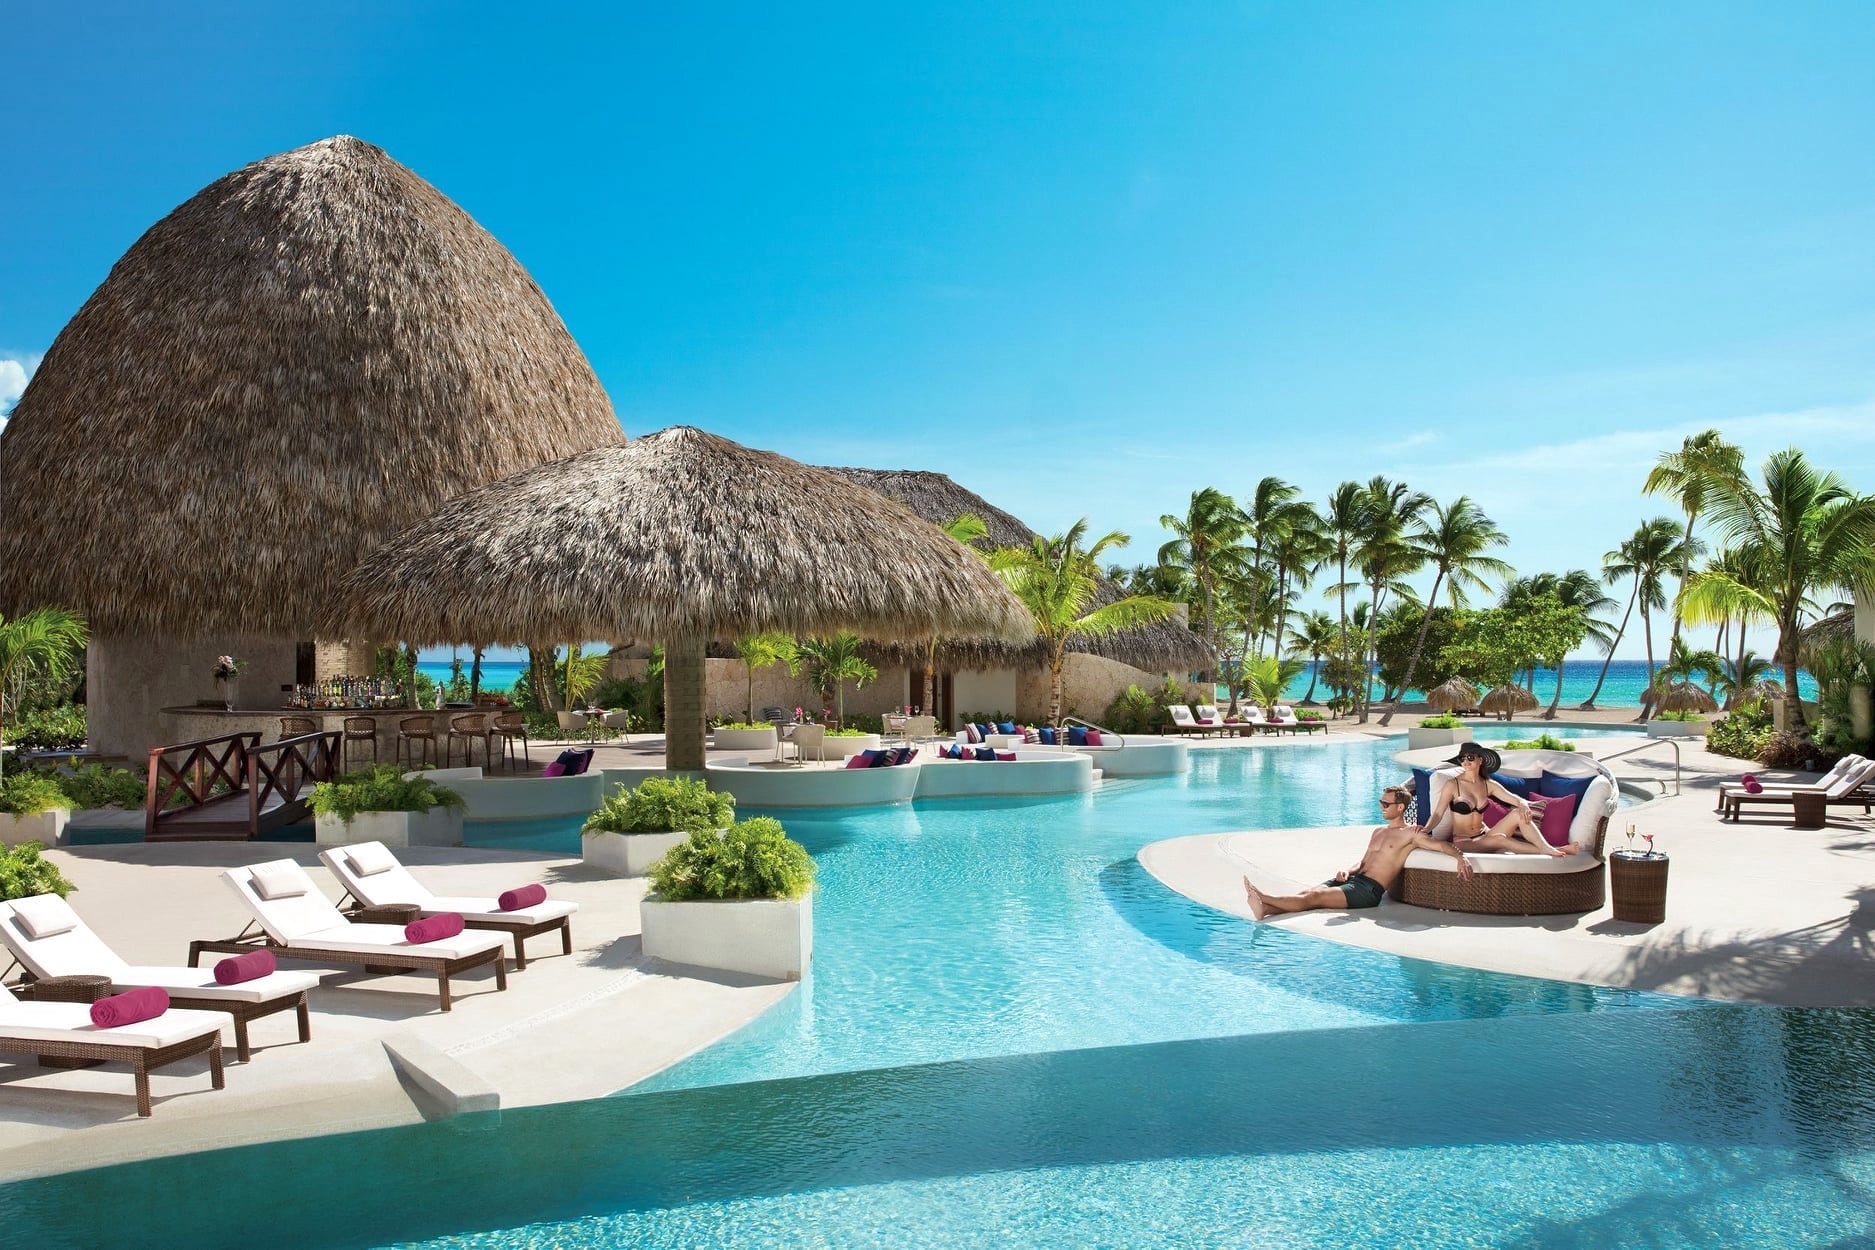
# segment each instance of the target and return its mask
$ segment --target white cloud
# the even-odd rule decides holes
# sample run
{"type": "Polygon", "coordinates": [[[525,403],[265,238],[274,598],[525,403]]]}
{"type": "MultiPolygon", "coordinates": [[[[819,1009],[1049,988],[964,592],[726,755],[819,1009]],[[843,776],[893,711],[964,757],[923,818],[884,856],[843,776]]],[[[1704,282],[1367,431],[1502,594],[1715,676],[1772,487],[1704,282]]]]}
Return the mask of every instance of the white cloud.
{"type": "Polygon", "coordinates": [[[1434,442],[1440,437],[1436,431],[1422,430],[1383,446],[1380,450],[1385,453],[1398,453],[1425,446],[1434,442]]]}
{"type": "Polygon", "coordinates": [[[37,354],[28,356],[0,355],[0,424],[1,426],[21,395],[42,358],[37,354]]]}

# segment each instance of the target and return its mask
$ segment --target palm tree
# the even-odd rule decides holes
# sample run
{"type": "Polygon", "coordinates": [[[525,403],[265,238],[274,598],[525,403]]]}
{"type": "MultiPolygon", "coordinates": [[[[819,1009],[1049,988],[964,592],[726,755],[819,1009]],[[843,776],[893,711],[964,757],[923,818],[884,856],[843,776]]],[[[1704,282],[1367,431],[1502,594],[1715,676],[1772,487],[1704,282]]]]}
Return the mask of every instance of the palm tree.
{"type": "Polygon", "coordinates": [[[1724,657],[1720,671],[1716,673],[1715,696],[1721,698],[1723,710],[1729,711],[1771,686],[1776,686],[1781,694],[1782,686],[1767,677],[1776,670],[1770,658],[1760,656],[1747,648],[1736,657],[1724,657]]]}
{"type": "Polygon", "coordinates": [[[1285,526],[1271,540],[1270,561],[1277,578],[1275,597],[1277,614],[1271,652],[1280,655],[1285,650],[1288,618],[1298,591],[1306,587],[1328,553],[1321,515],[1308,503],[1297,503],[1285,526]]]}
{"type": "Polygon", "coordinates": [[[1322,610],[1303,616],[1292,644],[1291,654],[1299,658],[1306,657],[1311,665],[1311,682],[1302,702],[1306,705],[1313,703],[1313,695],[1321,670],[1321,661],[1337,646],[1337,623],[1322,610]]]}
{"type": "MultiPolygon", "coordinates": [[[[1454,609],[1467,603],[1467,589],[1485,590],[1485,575],[1507,577],[1512,570],[1506,562],[1484,553],[1509,542],[1507,536],[1467,497],[1461,496],[1445,507],[1433,502],[1420,518],[1408,540],[1416,547],[1424,561],[1434,564],[1435,578],[1401,686],[1400,695],[1411,689],[1441,588],[1447,585],[1454,609]]],[[[1389,724],[1398,707],[1397,698],[1381,719],[1382,727],[1389,724]]]]}
{"type": "Polygon", "coordinates": [[[1241,562],[1241,545],[1247,521],[1233,499],[1212,486],[1191,493],[1185,516],[1161,515],[1160,524],[1175,536],[1159,548],[1158,563],[1185,574],[1197,596],[1200,613],[1200,632],[1213,661],[1205,677],[1215,681],[1220,648],[1216,628],[1216,604],[1219,582],[1241,562]]]}
{"type": "MultiPolygon", "coordinates": [[[[1603,582],[1610,585],[1625,578],[1634,579],[1631,596],[1594,688],[1580,708],[1591,711],[1605,681],[1615,648],[1624,634],[1635,607],[1641,607],[1644,621],[1649,620],[1651,611],[1666,606],[1661,580],[1663,570],[1672,566],[1682,540],[1679,523],[1668,517],[1657,517],[1642,523],[1630,537],[1603,557],[1603,582]]],[[[1648,652],[1649,680],[1651,684],[1652,664],[1651,637],[1649,632],[1648,652]]]]}
{"type": "Polygon", "coordinates": [[[604,679],[609,662],[609,654],[584,655],[581,644],[573,643],[568,645],[566,658],[558,667],[560,680],[567,708],[572,708],[604,679]]]}
{"type": "Polygon", "coordinates": [[[1722,484],[1707,508],[1715,526],[1731,545],[1744,549],[1746,561],[1757,574],[1754,585],[1719,570],[1703,574],[1694,589],[1703,611],[1749,605],[1777,624],[1779,636],[1773,659],[1783,668],[1788,728],[1806,727],[1797,681],[1801,632],[1813,595],[1840,588],[1865,588],[1875,582],[1875,496],[1857,496],[1836,474],[1819,470],[1795,448],[1773,453],[1762,466],[1763,490],[1743,481],[1722,484]]]}
{"type": "MultiPolygon", "coordinates": [[[[988,536],[988,526],[982,518],[972,513],[962,513],[939,526],[950,538],[977,551],[976,544],[988,536]]],[[[923,711],[935,712],[937,697],[937,655],[941,639],[935,633],[927,641],[924,660],[923,689],[923,711]]]]}
{"type": "Polygon", "coordinates": [[[1336,565],[1339,579],[1326,593],[1338,595],[1339,651],[1345,654],[1347,647],[1347,592],[1351,585],[1347,576],[1348,563],[1367,527],[1368,495],[1360,483],[1344,480],[1330,496],[1325,511],[1321,514],[1327,555],[1336,565]]]}
{"type": "MultiPolygon", "coordinates": [[[[1402,580],[1421,569],[1426,559],[1406,538],[1407,528],[1432,501],[1430,497],[1377,474],[1364,488],[1367,497],[1366,524],[1356,554],[1364,580],[1370,592],[1369,620],[1378,625],[1385,595],[1389,590],[1405,594],[1412,593],[1402,580]]],[[[1362,654],[1363,670],[1371,672],[1376,660],[1379,631],[1377,627],[1369,631],[1369,641],[1362,654]]],[[[1360,721],[1366,722],[1371,682],[1363,682],[1359,695],[1360,721]]]]}
{"type": "Polygon", "coordinates": [[[474,645],[472,649],[472,662],[470,676],[470,699],[473,703],[480,693],[482,670],[485,648],[481,645],[474,645]]]}
{"type": "Polygon", "coordinates": [[[1107,550],[1125,546],[1131,539],[1117,530],[1084,547],[1087,523],[1084,517],[1063,534],[1045,538],[1038,535],[1028,547],[1002,548],[990,556],[991,566],[1030,612],[1047,655],[1051,681],[1050,723],[1059,726],[1063,693],[1063,665],[1066,646],[1074,637],[1103,635],[1163,621],[1176,613],[1178,605],[1167,599],[1132,594],[1094,608],[1101,588],[1099,558],[1107,550]]]}
{"type": "MultiPolygon", "coordinates": [[[[1260,479],[1247,506],[1243,510],[1247,536],[1252,546],[1251,566],[1269,589],[1271,600],[1279,605],[1283,591],[1281,563],[1276,553],[1285,540],[1296,531],[1311,528],[1316,515],[1311,505],[1300,499],[1301,489],[1273,475],[1260,479]]],[[[1261,652],[1262,632],[1260,626],[1252,640],[1261,652]]],[[[1272,653],[1281,655],[1281,640],[1273,638],[1272,653]]]]}
{"type": "Polygon", "coordinates": [[[1716,428],[1683,439],[1680,450],[1661,453],[1643,485],[1643,494],[1667,494],[1679,502],[1685,515],[1683,542],[1680,552],[1679,588],[1675,598],[1672,637],[1676,641],[1681,632],[1685,594],[1694,554],[1694,525],[1710,499],[1744,481],[1743,452],[1725,440],[1716,428]]]}
{"type": "MultiPolygon", "coordinates": [[[[1617,636],[1610,624],[1598,615],[1617,607],[1617,602],[1603,593],[1601,580],[1587,570],[1575,569],[1557,577],[1550,575],[1545,590],[1565,606],[1580,609],[1587,639],[1593,642],[1608,655],[1612,655],[1617,636]]],[[[1563,685],[1563,665],[1566,657],[1558,656],[1556,660],[1556,681],[1552,702],[1542,715],[1542,719],[1556,719],[1563,685]]]]}
{"type": "Polygon", "coordinates": [[[877,669],[859,654],[860,638],[852,631],[841,631],[828,638],[802,640],[797,645],[797,655],[810,665],[814,687],[825,702],[830,696],[834,701],[836,722],[844,725],[844,684],[851,680],[857,688],[878,677],[877,669]]]}
{"type": "Polygon", "coordinates": [[[0,745],[4,745],[4,728],[9,713],[18,716],[19,694],[29,679],[60,683],[73,679],[88,642],[88,629],[82,617],[66,609],[49,607],[30,610],[9,620],[0,616],[0,745]]]}
{"type": "Polygon", "coordinates": [[[755,719],[754,675],[757,670],[781,664],[786,665],[790,677],[798,675],[800,658],[796,643],[792,636],[782,632],[765,632],[737,640],[735,645],[739,656],[746,666],[748,721],[753,723],[755,719]]]}

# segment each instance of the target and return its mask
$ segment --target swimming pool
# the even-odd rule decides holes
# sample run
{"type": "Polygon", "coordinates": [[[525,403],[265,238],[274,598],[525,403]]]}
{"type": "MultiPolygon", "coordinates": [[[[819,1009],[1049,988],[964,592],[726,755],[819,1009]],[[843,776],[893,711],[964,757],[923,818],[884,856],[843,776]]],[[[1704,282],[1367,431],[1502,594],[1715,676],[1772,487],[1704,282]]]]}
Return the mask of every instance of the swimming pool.
{"type": "Polygon", "coordinates": [[[303,1245],[569,1246],[694,1245],[1390,1244],[1790,1244],[1870,1238],[1875,1165],[1875,1029],[1869,1013],[1723,1008],[1403,960],[1221,917],[1171,894],[1137,869],[1132,853],[1149,841],[1203,830],[1366,821],[1377,786],[1398,776],[1392,741],[1196,753],[1189,778],[1114,783],[1087,797],[784,814],[821,863],[815,966],[800,991],[746,1029],[620,1097],[501,1113],[497,1122],[437,1124],[106,1169],[0,1189],[0,1226],[38,1246],[103,1241],[113,1208],[139,1211],[148,1245],[252,1245],[304,1227],[303,1245]],[[159,1199],[222,1175],[213,1228],[159,1199]]]}

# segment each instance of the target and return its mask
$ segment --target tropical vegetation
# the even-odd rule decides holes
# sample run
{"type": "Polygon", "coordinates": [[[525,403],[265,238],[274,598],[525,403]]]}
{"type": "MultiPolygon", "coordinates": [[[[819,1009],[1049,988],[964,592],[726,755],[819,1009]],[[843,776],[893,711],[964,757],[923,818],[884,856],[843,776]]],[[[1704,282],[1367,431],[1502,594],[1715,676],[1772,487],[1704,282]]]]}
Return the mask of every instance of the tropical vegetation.
{"type": "Polygon", "coordinates": [[[716,830],[732,823],[736,801],[730,794],[710,789],[702,779],[685,777],[648,777],[633,788],[618,784],[602,801],[601,806],[586,819],[583,833],[629,833],[716,830]]]}
{"type": "Polygon", "coordinates": [[[334,816],[347,823],[363,812],[390,812],[423,813],[438,807],[460,809],[466,805],[463,797],[456,791],[436,783],[421,773],[405,777],[397,765],[376,764],[315,785],[310,803],[315,816],[334,816]]]}
{"type": "Polygon", "coordinates": [[[64,897],[76,888],[62,873],[57,866],[42,857],[43,844],[37,841],[27,841],[11,848],[0,849],[0,900],[14,900],[49,893],[64,897]]]}
{"type": "Polygon", "coordinates": [[[817,867],[803,846],[788,837],[779,821],[771,817],[756,817],[737,822],[724,829],[696,828],[686,841],[673,848],[653,865],[648,878],[651,891],[664,901],[801,898],[812,890],[817,867]]]}
{"type": "Polygon", "coordinates": [[[61,703],[81,671],[89,632],[81,616],[62,608],[46,607],[26,611],[10,619],[0,616],[0,747],[5,745],[7,723],[28,708],[61,703]],[[49,692],[58,697],[48,699],[49,692]]]}

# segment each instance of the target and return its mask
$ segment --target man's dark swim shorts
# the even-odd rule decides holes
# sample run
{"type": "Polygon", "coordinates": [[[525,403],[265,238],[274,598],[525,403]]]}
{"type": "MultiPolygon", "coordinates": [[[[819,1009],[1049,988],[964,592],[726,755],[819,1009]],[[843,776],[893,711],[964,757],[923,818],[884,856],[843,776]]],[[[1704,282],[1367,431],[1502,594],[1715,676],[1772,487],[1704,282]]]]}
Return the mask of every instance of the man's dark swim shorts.
{"type": "Polygon", "coordinates": [[[1351,909],[1362,909],[1378,907],[1384,895],[1384,889],[1379,883],[1364,875],[1356,873],[1351,875],[1345,882],[1328,881],[1323,884],[1342,890],[1346,899],[1346,906],[1351,909]]]}

